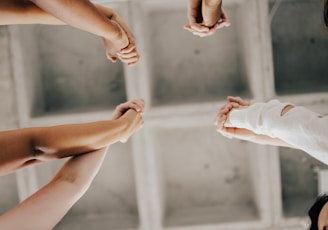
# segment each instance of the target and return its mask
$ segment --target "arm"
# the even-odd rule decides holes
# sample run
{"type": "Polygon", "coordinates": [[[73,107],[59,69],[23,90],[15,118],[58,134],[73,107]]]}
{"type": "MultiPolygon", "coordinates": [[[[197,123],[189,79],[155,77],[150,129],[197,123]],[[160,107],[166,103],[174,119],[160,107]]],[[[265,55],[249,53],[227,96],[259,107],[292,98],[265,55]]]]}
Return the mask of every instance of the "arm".
{"type": "Polygon", "coordinates": [[[204,26],[211,27],[212,27],[218,22],[221,17],[222,11],[221,13],[222,7],[222,0],[203,0],[202,3],[202,10],[203,22],[204,26]]]}
{"type": "Polygon", "coordinates": [[[118,141],[126,139],[139,129],[143,123],[141,115],[144,109],[144,103],[142,99],[138,99],[119,105],[114,112],[114,120],[100,121],[91,123],[79,124],[72,124],[49,127],[31,128],[0,132],[0,175],[3,175],[34,163],[71,156],[103,148],[118,141]],[[120,116],[117,115],[118,111],[121,111],[120,116]]]}
{"type": "Polygon", "coordinates": [[[24,24],[42,24],[57,25],[61,25],[66,24],[57,18],[38,7],[30,1],[16,0],[2,0],[0,3],[0,25],[24,24]]]}
{"type": "Polygon", "coordinates": [[[116,40],[121,42],[120,46],[122,47],[116,49],[118,50],[122,49],[128,46],[128,40],[121,28],[115,22],[111,21],[104,15],[100,13],[97,9],[90,1],[86,0],[59,0],[55,1],[51,0],[31,0],[34,4],[67,24],[80,29],[94,34],[104,38],[112,41],[116,41],[116,40]]]}
{"type": "Polygon", "coordinates": [[[90,2],[86,0],[80,0],[70,1],[66,0],[54,1],[42,1],[6,0],[0,1],[0,10],[1,14],[0,21],[2,25],[13,24],[55,24],[53,25],[67,24],[94,34],[107,39],[119,39],[120,34],[121,32],[117,25],[112,23],[109,19],[112,15],[104,15],[90,2]]]}
{"type": "Polygon", "coordinates": [[[313,112],[303,107],[298,106],[294,106],[289,103],[281,103],[276,100],[274,100],[267,103],[255,103],[247,107],[243,107],[239,109],[234,109],[228,112],[224,126],[245,129],[259,135],[264,135],[273,138],[277,138],[288,144],[290,146],[304,151],[323,162],[328,163],[328,145],[327,141],[328,133],[328,117],[313,112]]]}
{"type": "Polygon", "coordinates": [[[0,229],[30,229],[37,230],[52,229],[88,189],[92,181],[98,172],[103,161],[107,148],[103,148],[89,153],[73,157],[67,161],[50,183],[28,198],[20,204],[0,217],[0,229]]]}
{"type": "Polygon", "coordinates": [[[99,36],[103,38],[107,58],[116,63],[116,55],[120,55],[119,57],[123,62],[127,63],[131,66],[135,65],[139,59],[139,55],[137,51],[134,38],[129,28],[119,16],[112,10],[106,7],[92,3],[88,1],[69,1],[65,0],[59,1],[40,1],[10,0],[4,0],[0,2],[0,25],[19,24],[39,24],[62,25],[67,24],[89,32],[99,36]]]}

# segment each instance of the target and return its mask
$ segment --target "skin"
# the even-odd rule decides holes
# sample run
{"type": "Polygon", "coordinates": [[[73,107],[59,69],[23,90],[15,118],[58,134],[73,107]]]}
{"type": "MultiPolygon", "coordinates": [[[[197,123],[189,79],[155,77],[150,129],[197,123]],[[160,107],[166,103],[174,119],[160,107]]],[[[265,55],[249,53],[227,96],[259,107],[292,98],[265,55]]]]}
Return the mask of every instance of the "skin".
{"type": "Polygon", "coordinates": [[[184,28],[195,35],[202,37],[209,36],[214,34],[216,30],[225,27],[230,26],[230,22],[225,12],[222,7],[222,0],[189,0],[188,11],[188,17],[189,23],[184,26],[184,28]]]}
{"type": "Polygon", "coordinates": [[[103,43],[106,50],[106,55],[108,59],[115,63],[118,57],[122,62],[126,63],[130,66],[134,66],[139,61],[139,55],[137,51],[134,38],[130,30],[124,22],[113,10],[99,5],[93,4],[89,1],[85,0],[75,0],[77,1],[61,0],[56,1],[48,0],[34,0],[30,1],[20,0],[2,0],[0,3],[0,25],[21,24],[38,24],[61,25],[66,24],[94,34],[102,38],[103,43]]]}
{"type": "Polygon", "coordinates": [[[318,218],[318,230],[327,230],[328,228],[328,203],[326,203],[321,210],[318,218]]]}
{"type": "Polygon", "coordinates": [[[99,127],[97,123],[91,123],[84,125],[70,125],[45,128],[41,130],[30,129],[29,131],[22,130],[18,130],[11,132],[8,139],[6,139],[9,133],[1,131],[0,136],[5,141],[4,145],[0,140],[1,146],[8,149],[1,149],[1,158],[0,167],[3,173],[9,172],[8,167],[12,166],[12,169],[18,169],[15,161],[25,161],[27,156],[31,154],[29,151],[33,142],[37,143],[37,149],[47,149],[50,156],[42,157],[43,153],[40,159],[54,159],[60,157],[72,156],[64,165],[50,182],[34,194],[12,209],[0,216],[0,229],[16,229],[37,230],[52,229],[62,218],[67,212],[82,196],[86,192],[94,178],[97,174],[102,164],[109,145],[115,143],[121,138],[127,138],[135,132],[141,127],[142,123],[141,115],[144,111],[144,102],[140,98],[126,103],[120,104],[115,110],[113,116],[112,121],[124,122],[131,122],[130,127],[121,129],[112,124],[100,123],[107,131],[99,127]],[[16,151],[27,151],[24,155],[16,151]],[[86,140],[87,144],[80,144],[86,140]],[[113,133],[108,130],[114,129],[113,133]]]}
{"type": "MultiPolygon", "coordinates": [[[[287,147],[293,147],[289,145],[289,144],[278,138],[274,138],[264,135],[260,135],[253,132],[253,131],[242,128],[234,127],[227,127],[225,124],[229,116],[230,112],[234,109],[241,109],[246,107],[251,106],[252,102],[243,100],[239,97],[235,97],[227,96],[227,103],[220,108],[215,119],[215,126],[217,127],[217,131],[224,136],[230,138],[235,138],[248,141],[259,144],[268,145],[280,146],[287,147]]],[[[290,105],[282,109],[281,116],[282,116],[294,107],[290,105]]]]}
{"type": "Polygon", "coordinates": [[[6,131],[0,132],[0,175],[4,175],[33,164],[78,155],[82,153],[90,152],[101,149],[118,141],[126,140],[143,125],[142,114],[144,110],[144,101],[141,99],[135,99],[135,100],[119,105],[116,109],[112,120],[108,120],[81,124],[72,124],[48,127],[37,127],[6,131]]]}
{"type": "MultiPolygon", "coordinates": [[[[16,229],[37,230],[52,229],[62,218],[67,212],[85,193],[98,172],[103,162],[108,146],[118,140],[117,136],[126,137],[139,129],[142,122],[140,122],[140,114],[144,112],[144,102],[139,99],[119,105],[116,109],[113,116],[113,120],[119,120],[127,115],[131,116],[131,122],[139,121],[130,133],[122,132],[123,135],[115,135],[110,138],[104,136],[103,139],[107,139],[106,143],[93,138],[95,136],[90,125],[82,126],[78,128],[69,126],[61,127],[61,130],[53,130],[53,128],[48,128],[49,133],[47,138],[51,138],[53,149],[57,148],[57,150],[61,149],[61,145],[64,143],[69,146],[79,148],[81,144],[76,141],[81,141],[79,128],[83,127],[94,143],[92,151],[86,151],[82,148],[80,152],[76,151],[71,152],[73,157],[68,160],[49,183],[34,194],[6,213],[0,216],[0,229],[16,229]],[[71,140],[64,141],[60,136],[62,135],[71,140]],[[77,133],[69,131],[72,127],[77,133]],[[65,136],[69,133],[73,136],[65,136]]],[[[26,147],[27,140],[22,141],[19,131],[16,134],[8,145],[13,145],[13,142],[24,150],[26,147]]],[[[8,164],[8,162],[1,162],[1,166],[8,164]]],[[[42,133],[38,135],[47,135],[46,131],[42,133]]],[[[1,137],[6,136],[6,133],[1,133],[1,137]]],[[[13,155],[17,154],[14,147],[13,155]]],[[[43,137],[39,141],[44,143],[43,137]]],[[[2,150],[1,157],[5,157],[2,150]]],[[[49,144],[46,143],[47,149],[49,144]]],[[[16,158],[21,158],[17,155],[16,158]]],[[[114,134],[109,132],[107,134],[114,134]]]]}

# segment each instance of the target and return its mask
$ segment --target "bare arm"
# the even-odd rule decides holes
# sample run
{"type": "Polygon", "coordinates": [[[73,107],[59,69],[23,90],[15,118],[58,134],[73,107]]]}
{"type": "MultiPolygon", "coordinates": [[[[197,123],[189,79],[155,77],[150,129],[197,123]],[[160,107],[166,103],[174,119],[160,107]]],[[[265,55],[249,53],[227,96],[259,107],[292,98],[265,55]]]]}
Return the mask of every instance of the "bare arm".
{"type": "Polygon", "coordinates": [[[30,229],[37,230],[52,229],[87,190],[99,170],[104,158],[107,148],[104,148],[93,152],[73,157],[67,161],[50,183],[34,194],[17,206],[0,217],[0,229],[30,229]]]}
{"type": "MultiPolygon", "coordinates": [[[[123,35],[122,32],[123,32],[117,25],[111,21],[104,15],[100,13],[97,9],[90,1],[86,0],[59,0],[55,1],[51,0],[31,0],[34,4],[67,24],[72,26],[89,32],[99,36],[110,40],[114,40],[121,39],[123,35]]],[[[128,41],[126,40],[126,44],[123,48],[128,45],[128,41]]]]}
{"type": "Polygon", "coordinates": [[[60,25],[65,23],[57,18],[46,12],[29,1],[17,0],[2,0],[0,3],[0,25],[24,24],[41,24],[60,25]]]}
{"type": "Polygon", "coordinates": [[[3,175],[34,163],[71,156],[103,148],[118,141],[129,137],[140,128],[143,123],[141,115],[144,109],[143,100],[138,99],[119,105],[115,111],[113,120],[101,121],[91,123],[79,124],[72,124],[49,127],[33,128],[22,129],[0,132],[0,175],[3,175]],[[122,111],[118,117],[118,111],[122,111]],[[129,108],[133,108],[127,111],[125,111],[129,108]]]}
{"type": "Polygon", "coordinates": [[[47,1],[6,0],[2,0],[0,3],[0,25],[21,24],[40,24],[61,25],[66,24],[94,34],[103,38],[107,56],[111,61],[116,62],[116,54],[120,58],[122,62],[128,63],[130,67],[134,65],[139,61],[139,55],[137,51],[134,38],[129,28],[119,16],[112,10],[106,7],[100,5],[94,4],[87,0],[73,0],[47,1]]]}

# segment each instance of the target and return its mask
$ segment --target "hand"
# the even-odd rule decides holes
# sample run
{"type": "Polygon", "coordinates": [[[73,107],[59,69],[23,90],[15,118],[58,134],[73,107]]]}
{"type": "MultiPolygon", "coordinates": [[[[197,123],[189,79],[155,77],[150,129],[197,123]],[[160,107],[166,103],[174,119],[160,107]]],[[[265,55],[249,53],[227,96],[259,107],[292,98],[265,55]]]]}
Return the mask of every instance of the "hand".
{"type": "Polygon", "coordinates": [[[122,118],[125,114],[131,110],[137,112],[138,116],[134,117],[131,115],[126,118],[127,117],[123,117],[127,120],[124,121],[127,122],[128,126],[132,126],[127,128],[127,132],[124,136],[120,141],[123,143],[127,142],[128,138],[141,127],[139,123],[138,122],[136,128],[135,126],[135,121],[129,119],[137,119],[139,115],[141,119],[141,126],[143,123],[141,115],[144,113],[145,109],[145,104],[144,100],[139,98],[140,99],[135,99],[118,105],[114,111],[113,116],[113,120],[116,120],[122,118]]]}
{"type": "Polygon", "coordinates": [[[121,104],[116,107],[113,114],[113,120],[119,119],[121,117],[130,109],[134,110],[142,115],[144,113],[145,109],[145,103],[143,99],[139,98],[140,99],[135,99],[121,104]]]}
{"type": "Polygon", "coordinates": [[[114,21],[111,22],[114,24],[116,24],[120,31],[118,33],[117,31],[117,36],[111,39],[102,38],[103,44],[106,50],[106,57],[114,63],[117,61],[117,57],[123,62],[129,64],[127,65],[132,66],[136,64],[139,59],[139,56],[136,50],[134,42],[130,43],[128,35],[118,23],[114,21]]]}
{"type": "Polygon", "coordinates": [[[115,63],[117,61],[117,57],[123,62],[128,64],[128,66],[135,66],[139,60],[140,57],[137,51],[135,42],[134,37],[128,27],[124,22],[115,12],[108,8],[98,6],[98,9],[113,23],[117,24],[120,31],[118,33],[124,35],[122,39],[118,38],[117,41],[107,39],[103,38],[103,43],[105,47],[106,51],[106,55],[108,59],[115,63]],[[122,40],[121,44],[114,44],[121,41],[122,40]]]}
{"type": "Polygon", "coordinates": [[[250,101],[246,101],[239,97],[235,97],[229,96],[227,98],[227,103],[222,106],[218,112],[216,117],[215,120],[215,125],[216,125],[218,130],[219,130],[223,129],[227,120],[229,113],[234,109],[239,108],[243,108],[249,106],[254,102],[250,101]]]}
{"type": "Polygon", "coordinates": [[[127,142],[130,136],[140,129],[144,123],[142,118],[141,113],[134,111],[136,110],[130,109],[129,109],[118,119],[125,124],[126,124],[124,131],[124,134],[120,141],[123,143],[127,142]]]}
{"type": "Polygon", "coordinates": [[[241,106],[249,106],[254,103],[252,102],[254,101],[246,101],[239,97],[228,96],[227,99],[227,101],[237,103],[241,106]]]}
{"type": "Polygon", "coordinates": [[[129,45],[125,48],[123,49],[119,52],[117,54],[120,60],[125,63],[128,63],[129,66],[135,66],[139,60],[140,56],[137,50],[135,41],[134,37],[132,33],[128,27],[122,19],[116,14],[114,14],[111,19],[118,23],[123,29],[127,35],[129,41],[129,45]]]}
{"type": "Polygon", "coordinates": [[[184,26],[184,28],[192,33],[201,37],[209,36],[213,34],[218,29],[225,27],[230,26],[230,22],[225,12],[221,6],[222,5],[220,1],[215,1],[220,3],[218,4],[208,4],[206,0],[190,0],[188,11],[188,15],[189,23],[184,26]]]}
{"type": "Polygon", "coordinates": [[[234,102],[229,102],[229,101],[221,107],[218,112],[214,123],[217,128],[218,131],[224,128],[225,127],[225,123],[227,119],[229,114],[234,108],[238,108],[240,107],[238,103],[234,102]]]}

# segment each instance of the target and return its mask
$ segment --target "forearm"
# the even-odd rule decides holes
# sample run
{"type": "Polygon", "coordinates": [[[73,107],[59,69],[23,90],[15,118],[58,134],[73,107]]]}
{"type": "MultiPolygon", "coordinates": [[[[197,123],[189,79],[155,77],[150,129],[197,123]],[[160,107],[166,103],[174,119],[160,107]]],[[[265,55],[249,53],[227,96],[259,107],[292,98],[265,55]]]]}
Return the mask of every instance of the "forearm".
{"type": "Polygon", "coordinates": [[[219,20],[221,15],[217,15],[219,14],[217,13],[221,11],[222,4],[222,0],[203,0],[202,3],[202,8],[203,22],[205,25],[206,26],[213,26],[219,20]]]}
{"type": "Polygon", "coordinates": [[[99,170],[104,158],[107,148],[105,148],[100,150],[74,157],[68,160],[51,182],[30,197],[14,208],[0,217],[0,229],[35,229],[37,230],[51,229],[58,223],[67,212],[80,198],[87,190],[99,170]]]}
{"type": "Polygon", "coordinates": [[[97,174],[101,166],[108,148],[108,146],[99,150],[94,151],[81,154],[82,155],[75,156],[68,160],[53,179],[51,183],[55,181],[59,181],[70,184],[74,187],[73,190],[75,190],[72,195],[76,195],[78,198],[84,194],[89,187],[94,178],[97,174]]]}
{"type": "MultiPolygon", "coordinates": [[[[37,24],[58,25],[62,25],[66,24],[66,23],[49,13],[40,8],[30,1],[20,0],[2,0],[0,3],[0,25],[24,24],[37,24]]],[[[106,17],[111,18],[117,14],[109,8],[96,4],[94,4],[98,11],[106,17]]]]}
{"type": "Polygon", "coordinates": [[[107,8],[98,6],[96,6],[87,0],[59,0],[55,1],[51,0],[31,0],[35,5],[57,18],[64,23],[80,29],[111,40],[116,38],[116,36],[120,36],[119,31],[113,24],[109,19],[112,15],[105,15],[97,9],[106,9],[106,13],[111,12],[107,8]]]}
{"type": "Polygon", "coordinates": [[[24,24],[65,24],[55,17],[49,14],[40,8],[35,5],[31,2],[23,0],[2,0],[0,3],[0,25],[24,24]]]}
{"type": "Polygon", "coordinates": [[[111,120],[107,121],[100,121],[91,123],[79,124],[73,124],[49,127],[35,128],[31,129],[31,142],[35,149],[40,153],[38,157],[41,159],[47,159],[52,157],[61,158],[95,150],[103,148],[106,146],[114,143],[125,137],[126,133],[127,124],[121,120],[111,120]]]}

